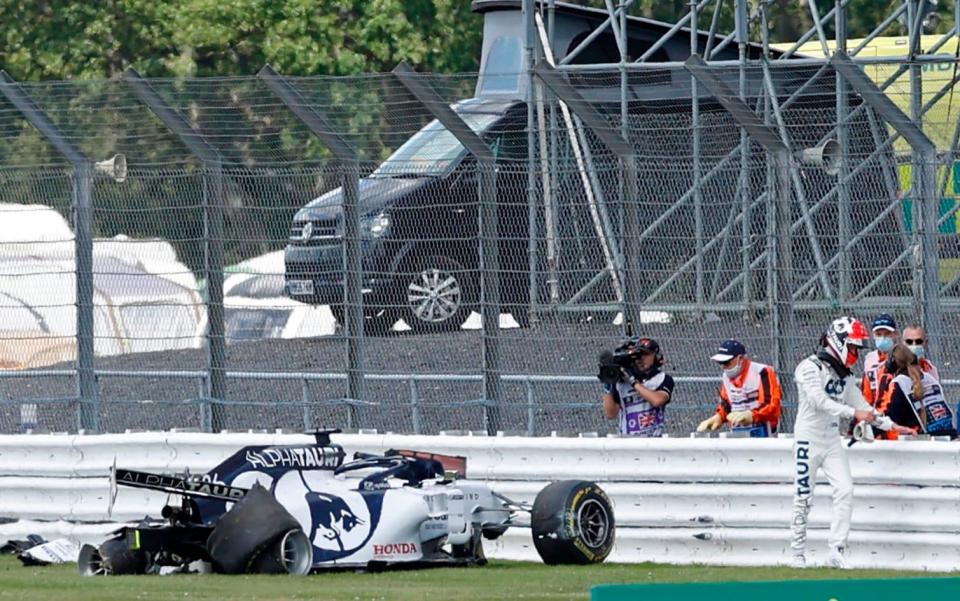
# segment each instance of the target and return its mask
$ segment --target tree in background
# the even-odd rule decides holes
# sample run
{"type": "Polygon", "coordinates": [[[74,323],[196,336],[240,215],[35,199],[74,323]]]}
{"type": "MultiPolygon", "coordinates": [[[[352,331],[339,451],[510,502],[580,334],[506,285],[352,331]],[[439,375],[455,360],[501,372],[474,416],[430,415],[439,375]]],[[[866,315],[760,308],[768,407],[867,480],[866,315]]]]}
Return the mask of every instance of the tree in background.
{"type": "MultiPolygon", "coordinates": [[[[97,235],[159,236],[176,241],[193,268],[200,264],[199,250],[184,250],[203,233],[196,217],[188,229],[181,218],[199,198],[196,159],[115,78],[131,65],[145,77],[171,78],[153,85],[218,147],[229,175],[226,183],[229,260],[238,260],[272,249],[284,242],[292,213],[307,200],[337,184],[336,174],[323,166],[330,153],[290,113],[263,106],[263,86],[251,78],[265,63],[290,76],[339,76],[390,71],[401,60],[424,72],[466,73],[478,70],[483,18],[471,11],[471,0],[104,0],[81,2],[64,0],[0,1],[0,66],[18,80],[32,83],[30,94],[90,157],[105,158],[116,152],[126,152],[132,166],[154,171],[131,180],[123,189],[105,187],[97,194],[97,235]]],[[[425,112],[386,109],[394,94],[384,80],[362,78],[312,79],[299,84],[308,101],[323,108],[360,151],[367,171],[429,119],[425,112]]],[[[51,188],[41,166],[63,164],[40,134],[0,100],[0,166],[24,168],[15,176],[3,175],[10,201],[68,205],[67,193],[51,188]]],[[[793,41],[811,26],[809,7],[797,0],[771,0],[768,10],[772,42],[793,41]]],[[[863,37],[897,5],[901,0],[856,0],[856,11],[849,11],[850,37],[863,37]]],[[[688,11],[688,0],[636,0],[630,13],[673,23],[688,11]]],[[[470,96],[470,77],[436,80],[451,101],[470,96]]],[[[733,26],[733,1],[724,1],[719,30],[729,32],[733,26]]],[[[939,32],[952,26],[952,13],[941,0],[939,32]]],[[[700,13],[699,28],[708,28],[713,7],[700,13]]],[[[821,14],[826,14],[834,0],[816,0],[821,14]]],[[[579,4],[601,8],[604,0],[582,0],[579,4]]],[[[759,25],[750,27],[751,40],[760,40],[759,25]]],[[[894,25],[888,34],[903,34],[902,26],[894,25]]]]}
{"type": "MultiPolygon", "coordinates": [[[[0,65],[20,81],[111,78],[131,65],[146,77],[177,77],[251,75],[268,63],[287,75],[340,75],[389,71],[402,59],[422,71],[452,73],[477,71],[482,31],[482,17],[471,12],[471,0],[182,0],[173,3],[151,0],[100,0],[91,3],[57,0],[11,1],[0,3],[0,65]]],[[[795,41],[813,23],[805,0],[769,0],[769,25],[773,42],[795,41]]],[[[863,37],[902,0],[858,0],[848,17],[851,38],[863,37]]],[[[688,10],[688,0],[637,0],[629,13],[673,23],[688,10]]],[[[938,0],[939,33],[951,27],[954,17],[947,0],[938,0]]],[[[733,26],[733,1],[727,0],[722,8],[721,31],[730,31],[733,26]]],[[[816,0],[821,16],[834,6],[834,0],[816,0]]],[[[700,29],[707,29],[713,6],[701,13],[700,29]]],[[[603,8],[603,0],[578,0],[574,3],[603,8]]],[[[890,35],[904,34],[902,26],[893,25],[890,35]]],[[[759,40],[758,27],[751,28],[751,39],[759,40]]],[[[760,0],[750,0],[752,10],[760,0]]],[[[832,24],[825,29],[832,35],[832,24]]]]}
{"type": "Polygon", "coordinates": [[[0,65],[20,81],[59,79],[96,79],[114,77],[131,65],[146,77],[251,75],[268,63],[288,75],[338,75],[389,71],[402,59],[426,71],[449,72],[475,71],[478,65],[482,18],[471,12],[468,0],[232,0],[186,0],[174,3],[151,0],[102,0],[94,3],[38,0],[31,2],[4,2],[0,7],[0,65]]]}
{"type": "MultiPolygon", "coordinates": [[[[255,169],[257,177],[227,177],[227,227],[240,246],[227,249],[232,261],[265,251],[285,238],[293,210],[338,180],[330,173],[313,185],[298,169],[318,169],[330,153],[287,112],[266,114],[258,101],[264,90],[253,80],[225,80],[230,76],[253,76],[265,63],[291,76],[344,75],[389,71],[402,60],[424,71],[464,72],[477,71],[483,18],[473,13],[468,0],[183,0],[175,3],[152,0],[99,0],[95,2],[40,1],[0,3],[0,66],[21,82],[75,80],[67,83],[32,84],[28,93],[91,157],[104,158],[118,151],[128,154],[132,168],[175,169],[158,179],[141,174],[111,195],[109,185],[97,190],[96,235],[161,236],[175,241],[185,233],[175,218],[155,218],[181,201],[197,203],[198,194],[192,174],[200,165],[119,82],[93,81],[114,79],[132,65],[143,77],[176,78],[153,85],[218,147],[228,170],[255,169]]],[[[374,166],[398,141],[381,137],[399,134],[390,117],[404,117],[403,131],[420,124],[410,115],[391,115],[382,109],[383,92],[373,80],[314,81],[301,83],[312,101],[345,108],[342,115],[327,110],[374,166]]],[[[7,117],[0,117],[0,165],[23,167],[22,184],[8,200],[61,204],[69,200],[27,173],[32,168],[63,163],[39,133],[14,112],[2,111],[7,117]]],[[[177,244],[191,266],[197,266],[198,254],[183,245],[177,244]]]]}

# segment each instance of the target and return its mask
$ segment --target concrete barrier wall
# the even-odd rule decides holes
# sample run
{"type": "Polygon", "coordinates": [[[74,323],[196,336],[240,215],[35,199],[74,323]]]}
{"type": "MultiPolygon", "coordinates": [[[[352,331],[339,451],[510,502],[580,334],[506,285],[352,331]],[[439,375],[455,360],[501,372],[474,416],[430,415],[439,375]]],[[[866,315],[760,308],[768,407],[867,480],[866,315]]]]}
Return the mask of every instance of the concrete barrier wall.
{"type": "MultiPolygon", "coordinates": [[[[612,561],[770,565],[788,561],[788,526],[791,514],[793,457],[790,438],[762,440],[731,438],[654,439],[364,435],[352,434],[332,437],[348,451],[381,452],[390,448],[416,449],[467,456],[468,478],[487,481],[495,490],[515,500],[528,501],[549,481],[574,478],[598,481],[606,489],[615,505],[618,531],[612,561]]],[[[284,434],[208,434],[159,432],[106,435],[0,435],[0,515],[19,521],[0,525],[0,540],[38,533],[48,537],[62,534],[88,540],[102,539],[115,524],[157,514],[168,498],[165,494],[121,487],[112,514],[108,514],[110,466],[158,472],[207,472],[242,446],[312,443],[312,436],[284,434]]],[[[960,442],[924,441],[883,441],[850,447],[851,468],[857,485],[850,553],[854,566],[911,568],[943,571],[960,570],[960,446],[960,442]]],[[[825,482],[817,488],[810,524],[810,560],[825,561],[827,528],[830,520],[830,487],[825,482]]],[[[489,557],[537,560],[527,529],[515,528],[498,541],[485,543],[489,557]]]]}

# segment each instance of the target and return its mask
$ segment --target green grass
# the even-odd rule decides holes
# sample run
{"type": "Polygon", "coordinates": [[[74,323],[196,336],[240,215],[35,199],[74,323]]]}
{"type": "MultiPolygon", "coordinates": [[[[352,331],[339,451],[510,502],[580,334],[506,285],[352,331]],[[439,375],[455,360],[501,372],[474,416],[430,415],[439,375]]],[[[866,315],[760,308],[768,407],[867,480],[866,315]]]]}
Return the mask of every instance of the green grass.
{"type": "Polygon", "coordinates": [[[167,600],[190,601],[201,599],[258,600],[395,601],[466,600],[589,600],[589,588],[595,584],[618,583],[689,582],[882,577],[930,576],[925,573],[876,570],[841,571],[825,569],[794,570],[787,568],[742,568],[699,566],[682,567],[653,564],[613,564],[553,567],[532,563],[495,561],[483,568],[445,568],[377,573],[321,573],[306,577],[190,575],[108,577],[84,578],[78,575],[76,564],[41,567],[23,567],[14,557],[0,557],[0,600],[108,601],[115,600],[167,600]]]}

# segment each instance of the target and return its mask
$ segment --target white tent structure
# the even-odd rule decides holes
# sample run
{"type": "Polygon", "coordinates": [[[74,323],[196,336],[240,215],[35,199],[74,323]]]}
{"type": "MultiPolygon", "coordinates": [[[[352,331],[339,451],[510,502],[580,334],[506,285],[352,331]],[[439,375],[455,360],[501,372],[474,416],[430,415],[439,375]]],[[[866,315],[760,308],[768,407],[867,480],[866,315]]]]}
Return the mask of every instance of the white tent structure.
{"type": "MultiPolygon", "coordinates": [[[[51,208],[40,205],[0,204],[0,369],[27,369],[73,360],[76,356],[76,283],[73,234],[64,218],[51,208]]],[[[206,326],[206,313],[194,275],[177,257],[172,245],[162,240],[133,240],[123,236],[111,239],[94,241],[94,349],[97,356],[201,347],[206,326]]]]}

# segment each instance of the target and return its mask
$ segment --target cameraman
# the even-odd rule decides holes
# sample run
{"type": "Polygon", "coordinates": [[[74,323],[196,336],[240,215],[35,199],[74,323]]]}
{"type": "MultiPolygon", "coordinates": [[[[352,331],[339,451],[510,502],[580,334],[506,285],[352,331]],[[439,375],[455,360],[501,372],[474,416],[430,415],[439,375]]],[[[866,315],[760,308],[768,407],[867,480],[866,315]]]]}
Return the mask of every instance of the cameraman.
{"type": "Polygon", "coordinates": [[[627,339],[613,354],[606,352],[601,355],[599,377],[604,383],[603,405],[606,416],[610,419],[619,419],[620,433],[624,435],[651,437],[658,437],[664,435],[664,409],[671,399],[674,383],[672,377],[662,371],[663,359],[658,343],[650,338],[627,339]]]}

